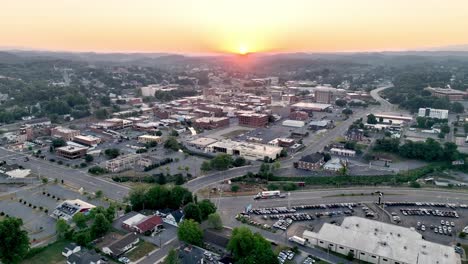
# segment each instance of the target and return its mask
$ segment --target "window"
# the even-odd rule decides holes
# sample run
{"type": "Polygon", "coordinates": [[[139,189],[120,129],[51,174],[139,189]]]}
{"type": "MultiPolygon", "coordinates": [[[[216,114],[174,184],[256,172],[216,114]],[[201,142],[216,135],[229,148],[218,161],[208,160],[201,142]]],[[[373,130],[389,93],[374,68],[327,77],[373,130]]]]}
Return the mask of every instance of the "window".
{"type": "Polygon", "coordinates": [[[338,248],[343,249],[345,248],[341,246],[338,248]]]}
{"type": "Polygon", "coordinates": [[[385,262],[387,262],[389,260],[385,258],[381,259],[385,262]]]}
{"type": "Polygon", "coordinates": [[[329,244],[329,247],[333,247],[334,245],[333,244],[329,244]]]}
{"type": "Polygon", "coordinates": [[[354,250],[352,249],[350,249],[350,252],[354,252],[354,250]]]}
{"type": "Polygon", "coordinates": [[[359,254],[364,255],[366,254],[362,252],[359,254]]]}
{"type": "Polygon", "coordinates": [[[319,241],[320,245],[321,244],[325,243],[323,241],[319,241]]]}
{"type": "Polygon", "coordinates": [[[378,258],[376,256],[372,256],[372,258],[378,258]]]}

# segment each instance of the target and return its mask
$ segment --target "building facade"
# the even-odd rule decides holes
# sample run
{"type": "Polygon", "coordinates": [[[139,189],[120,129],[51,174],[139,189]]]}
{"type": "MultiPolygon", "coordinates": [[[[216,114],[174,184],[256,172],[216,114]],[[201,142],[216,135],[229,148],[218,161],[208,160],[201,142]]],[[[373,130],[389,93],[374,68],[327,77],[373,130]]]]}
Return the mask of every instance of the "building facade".
{"type": "Polygon", "coordinates": [[[265,127],[268,123],[268,115],[264,114],[250,113],[252,114],[240,114],[238,117],[240,127],[241,126],[254,127],[254,128],[265,127]]]}
{"type": "Polygon", "coordinates": [[[449,110],[441,109],[423,108],[419,108],[418,115],[420,117],[427,117],[441,119],[448,119],[448,116],[449,110]]]}

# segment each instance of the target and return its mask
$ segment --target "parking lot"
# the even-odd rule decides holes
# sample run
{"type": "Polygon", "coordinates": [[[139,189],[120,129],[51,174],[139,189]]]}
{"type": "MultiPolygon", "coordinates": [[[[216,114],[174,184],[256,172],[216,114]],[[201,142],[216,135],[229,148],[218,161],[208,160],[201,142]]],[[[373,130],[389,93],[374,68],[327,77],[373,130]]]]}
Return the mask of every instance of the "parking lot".
{"type": "Polygon", "coordinates": [[[408,227],[413,228],[420,232],[426,240],[444,244],[450,244],[455,242],[458,235],[468,223],[467,212],[468,214],[468,205],[460,204],[433,202],[385,202],[386,209],[393,217],[397,217],[400,219],[399,224],[408,227]]]}
{"type": "Polygon", "coordinates": [[[48,184],[29,188],[25,188],[17,192],[9,198],[0,200],[0,211],[12,217],[17,217],[23,219],[24,226],[28,233],[31,240],[39,242],[52,236],[55,234],[55,226],[56,220],[49,216],[60,202],[69,199],[81,199],[97,206],[109,206],[105,201],[95,199],[89,200],[86,196],[70,190],[59,184],[48,184]]]}

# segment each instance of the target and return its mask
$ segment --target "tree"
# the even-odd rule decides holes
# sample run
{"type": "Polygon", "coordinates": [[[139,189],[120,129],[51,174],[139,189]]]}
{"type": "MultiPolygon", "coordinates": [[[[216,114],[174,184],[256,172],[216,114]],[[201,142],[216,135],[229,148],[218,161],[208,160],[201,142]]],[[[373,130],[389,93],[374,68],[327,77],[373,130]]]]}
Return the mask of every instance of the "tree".
{"type": "Polygon", "coordinates": [[[89,229],[87,228],[74,233],[72,239],[75,242],[79,245],[81,246],[85,246],[91,242],[92,240],[91,234],[89,229]]]}
{"type": "Polygon", "coordinates": [[[331,155],[329,153],[325,153],[323,154],[324,160],[324,162],[326,162],[330,160],[331,159],[331,155]]]}
{"type": "Polygon", "coordinates": [[[178,235],[179,240],[183,241],[190,244],[198,246],[201,246],[203,242],[203,232],[198,223],[191,219],[187,219],[182,221],[179,225],[177,233],[178,235]]]}
{"type": "Polygon", "coordinates": [[[102,109],[98,109],[94,112],[94,116],[98,119],[101,120],[105,119],[109,117],[109,114],[106,109],[100,108],[102,109]]]}
{"type": "Polygon", "coordinates": [[[338,106],[342,107],[346,106],[347,102],[347,101],[343,99],[339,99],[335,101],[335,104],[338,106]]]}
{"type": "Polygon", "coordinates": [[[53,139],[52,142],[52,147],[55,148],[66,146],[66,142],[65,140],[61,138],[56,138],[58,139],[53,139]]]}
{"type": "Polygon", "coordinates": [[[167,180],[164,174],[162,173],[161,172],[158,176],[157,181],[158,184],[163,185],[167,183],[167,180]]]}
{"type": "Polygon", "coordinates": [[[109,222],[112,222],[114,220],[116,212],[115,206],[111,204],[106,210],[105,213],[105,215],[109,222]]]}
{"type": "Polygon", "coordinates": [[[414,181],[410,182],[410,187],[415,188],[420,188],[421,186],[418,182],[414,181]]]}
{"type": "Polygon", "coordinates": [[[201,170],[205,172],[207,172],[211,170],[211,168],[212,170],[211,165],[209,161],[203,161],[203,163],[201,165],[201,170]]]}
{"type": "Polygon", "coordinates": [[[111,227],[111,224],[103,213],[99,213],[97,214],[96,215],[94,221],[91,227],[91,232],[92,236],[96,238],[104,235],[108,232],[111,227]]]}
{"type": "Polygon", "coordinates": [[[101,190],[97,190],[95,193],[95,198],[99,199],[100,198],[103,196],[103,191],[101,190]]]}
{"type": "Polygon", "coordinates": [[[177,251],[175,249],[171,249],[168,253],[168,254],[164,260],[163,264],[181,264],[181,260],[180,262],[179,257],[177,251]]]}
{"type": "Polygon", "coordinates": [[[218,170],[225,170],[229,168],[232,165],[233,161],[232,156],[227,154],[218,154],[217,156],[213,158],[210,162],[211,168],[218,170]]]}
{"type": "Polygon", "coordinates": [[[374,114],[369,114],[367,117],[367,123],[370,124],[376,124],[378,123],[376,118],[374,114]]]}
{"type": "Polygon", "coordinates": [[[58,219],[56,223],[56,230],[57,236],[59,239],[64,238],[65,234],[69,231],[70,227],[64,219],[58,219]]]}
{"type": "Polygon", "coordinates": [[[445,124],[441,126],[441,132],[445,134],[449,133],[450,131],[450,127],[446,124],[445,124]]]}
{"type": "Polygon", "coordinates": [[[185,180],[182,174],[180,174],[180,173],[176,175],[175,183],[176,185],[180,185],[184,184],[185,180]]]}
{"type": "Polygon", "coordinates": [[[230,250],[237,264],[238,263],[273,263],[277,264],[278,260],[276,256],[272,250],[270,243],[258,233],[253,234],[249,228],[243,227],[235,228],[232,232],[231,238],[226,249],[230,250]]]}
{"type": "Polygon", "coordinates": [[[222,220],[219,214],[217,213],[213,213],[209,215],[208,216],[208,220],[207,218],[208,224],[208,226],[211,228],[215,228],[213,229],[219,230],[223,229],[223,225],[222,220]]]}
{"type": "Polygon", "coordinates": [[[464,106],[459,102],[453,102],[451,106],[451,110],[456,113],[463,113],[464,111],[464,106]]]}
{"type": "Polygon", "coordinates": [[[234,192],[238,192],[240,188],[238,185],[232,185],[231,187],[231,191],[234,192]]]}
{"type": "Polygon", "coordinates": [[[174,150],[172,151],[177,151],[182,148],[180,144],[175,137],[172,136],[168,138],[164,144],[164,148],[174,150]]]}
{"type": "Polygon", "coordinates": [[[348,116],[353,114],[353,112],[350,108],[346,108],[342,110],[342,114],[347,115],[348,116]]]}
{"type": "Polygon", "coordinates": [[[113,148],[109,149],[106,149],[104,152],[104,153],[109,159],[113,159],[118,157],[120,154],[120,153],[119,149],[113,148]]]}
{"type": "Polygon", "coordinates": [[[89,163],[93,161],[94,159],[94,157],[92,155],[88,154],[86,154],[84,159],[85,159],[86,162],[89,163]]]}
{"type": "Polygon", "coordinates": [[[73,219],[73,221],[76,225],[78,228],[83,229],[87,227],[87,218],[83,213],[79,212],[75,214],[72,219],[73,219]]]}
{"type": "Polygon", "coordinates": [[[205,199],[198,203],[198,206],[201,212],[201,218],[202,220],[206,220],[208,216],[209,215],[215,213],[217,208],[216,207],[210,200],[206,199],[205,199]]]}
{"type": "Polygon", "coordinates": [[[162,136],[162,132],[159,130],[155,132],[155,135],[158,136],[162,136]]]}
{"type": "Polygon", "coordinates": [[[170,136],[174,137],[178,137],[179,135],[179,134],[176,130],[172,130],[170,134],[170,136]]]}
{"type": "Polygon", "coordinates": [[[438,134],[438,138],[443,139],[445,138],[445,133],[441,132],[438,134]]]}
{"type": "Polygon", "coordinates": [[[286,149],[283,148],[280,153],[280,157],[287,157],[288,153],[286,149]]]}
{"type": "Polygon", "coordinates": [[[170,192],[168,204],[170,208],[175,209],[180,208],[180,207],[193,201],[193,198],[192,193],[185,188],[180,186],[174,186],[171,190],[170,192]]]}
{"type": "Polygon", "coordinates": [[[188,203],[184,208],[184,218],[187,219],[191,219],[196,221],[200,223],[202,220],[202,213],[198,205],[194,203],[188,203]]]}
{"type": "Polygon", "coordinates": [[[0,259],[2,263],[13,263],[11,264],[19,263],[29,250],[29,241],[27,232],[21,228],[23,224],[22,220],[18,218],[9,218],[11,217],[3,219],[5,220],[0,221],[0,259]]]}
{"type": "Polygon", "coordinates": [[[235,159],[234,160],[232,164],[233,166],[238,167],[244,166],[246,163],[246,161],[244,157],[238,157],[235,159]]]}

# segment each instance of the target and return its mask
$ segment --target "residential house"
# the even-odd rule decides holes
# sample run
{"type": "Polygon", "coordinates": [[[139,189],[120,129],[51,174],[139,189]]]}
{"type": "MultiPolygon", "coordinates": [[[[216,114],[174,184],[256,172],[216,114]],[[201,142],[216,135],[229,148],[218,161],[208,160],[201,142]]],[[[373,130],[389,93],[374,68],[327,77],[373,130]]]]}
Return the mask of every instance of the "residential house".
{"type": "Polygon", "coordinates": [[[166,215],[163,219],[164,222],[173,226],[178,227],[178,224],[183,220],[184,216],[183,211],[181,210],[175,210],[166,215]]]}
{"type": "Polygon", "coordinates": [[[124,236],[116,241],[108,245],[103,247],[102,250],[104,253],[109,255],[113,257],[118,257],[129,250],[133,248],[140,240],[136,233],[128,233],[128,234],[124,236]]]}
{"type": "Polygon", "coordinates": [[[101,258],[101,256],[94,252],[86,250],[87,251],[82,251],[71,254],[67,259],[67,264],[103,264],[104,262],[101,258]]]}
{"type": "Polygon", "coordinates": [[[71,243],[67,245],[62,252],[62,255],[68,258],[71,255],[80,251],[81,251],[81,247],[75,243],[71,243]]]}

